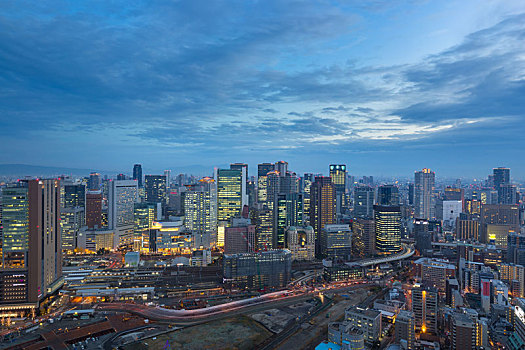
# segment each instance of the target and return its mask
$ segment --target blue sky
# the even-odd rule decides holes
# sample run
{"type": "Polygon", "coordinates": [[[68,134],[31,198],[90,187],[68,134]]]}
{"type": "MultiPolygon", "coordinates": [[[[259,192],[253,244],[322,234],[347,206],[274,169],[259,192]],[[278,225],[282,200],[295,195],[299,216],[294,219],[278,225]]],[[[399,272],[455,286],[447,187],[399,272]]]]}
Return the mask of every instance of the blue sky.
{"type": "Polygon", "coordinates": [[[16,1],[5,0],[0,3],[0,162],[130,171],[134,162],[142,163],[147,172],[170,168],[176,173],[246,161],[254,170],[257,163],[285,159],[296,172],[326,172],[329,163],[346,163],[351,174],[408,175],[425,166],[436,170],[438,176],[484,177],[494,166],[511,166],[513,178],[525,178],[523,135],[525,131],[525,2],[521,1],[281,1],[16,1]]]}

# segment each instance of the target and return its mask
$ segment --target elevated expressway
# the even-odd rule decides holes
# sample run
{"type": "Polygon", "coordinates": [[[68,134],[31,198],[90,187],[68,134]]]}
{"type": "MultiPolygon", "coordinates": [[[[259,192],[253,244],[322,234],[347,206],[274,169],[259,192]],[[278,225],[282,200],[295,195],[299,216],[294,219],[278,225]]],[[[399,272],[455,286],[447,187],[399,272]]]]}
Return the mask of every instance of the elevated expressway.
{"type": "Polygon", "coordinates": [[[415,253],[415,249],[413,245],[409,245],[402,243],[402,248],[401,252],[391,255],[383,257],[369,259],[361,260],[354,263],[362,267],[366,267],[385,263],[395,261],[406,259],[410,257],[415,253]]]}

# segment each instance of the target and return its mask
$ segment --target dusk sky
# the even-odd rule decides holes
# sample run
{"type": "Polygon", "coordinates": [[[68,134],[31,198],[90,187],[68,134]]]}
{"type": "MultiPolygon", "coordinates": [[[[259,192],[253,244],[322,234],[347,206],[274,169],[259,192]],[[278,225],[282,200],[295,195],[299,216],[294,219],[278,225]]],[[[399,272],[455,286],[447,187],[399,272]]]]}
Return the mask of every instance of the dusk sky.
{"type": "Polygon", "coordinates": [[[289,161],[291,170],[327,173],[329,163],[346,163],[351,174],[411,176],[414,170],[430,166],[438,176],[486,176],[498,165],[512,168],[512,178],[525,179],[525,1],[476,1],[283,1],[40,1],[4,0],[0,2],[0,162],[111,170],[130,172],[134,163],[142,163],[146,172],[170,169],[175,173],[205,167],[225,166],[231,162],[249,162],[251,174],[259,162],[289,161]]]}

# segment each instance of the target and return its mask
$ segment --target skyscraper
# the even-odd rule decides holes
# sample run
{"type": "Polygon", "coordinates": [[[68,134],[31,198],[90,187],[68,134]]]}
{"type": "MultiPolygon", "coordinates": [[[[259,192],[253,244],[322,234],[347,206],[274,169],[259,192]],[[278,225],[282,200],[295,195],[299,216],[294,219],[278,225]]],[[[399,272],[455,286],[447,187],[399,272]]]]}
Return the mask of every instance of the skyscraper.
{"type": "Polygon", "coordinates": [[[133,180],[136,180],[138,183],[138,187],[143,187],[142,168],[141,164],[135,164],[133,168],[133,180]]]}
{"type": "Polygon", "coordinates": [[[415,349],[415,316],[413,312],[403,310],[400,311],[395,320],[395,330],[394,337],[396,343],[407,343],[405,349],[410,350],[415,349]]]}
{"type": "Polygon", "coordinates": [[[394,206],[398,206],[400,203],[399,192],[399,188],[394,185],[383,185],[378,187],[378,197],[377,204],[379,205],[394,206]]]}
{"type": "Polygon", "coordinates": [[[138,203],[138,185],[136,180],[116,180],[111,182],[108,199],[108,228],[115,230],[114,238],[115,237],[114,247],[127,246],[131,248],[133,246],[134,222],[134,206],[137,201],[138,203]]]}
{"type": "Polygon", "coordinates": [[[433,194],[435,187],[435,173],[429,169],[425,168],[421,171],[415,172],[415,190],[414,197],[415,213],[415,217],[423,219],[429,219],[434,217],[433,208],[433,194]]]}
{"type": "Polygon", "coordinates": [[[342,213],[344,207],[346,207],[346,199],[345,195],[346,189],[346,177],[347,179],[346,165],[342,164],[331,164],[329,167],[329,174],[336,191],[336,209],[337,213],[342,213]]]}
{"type": "Polygon", "coordinates": [[[166,190],[168,193],[171,185],[171,170],[164,170],[164,175],[166,182],[166,190]]]}
{"type": "Polygon", "coordinates": [[[401,250],[401,214],[399,206],[388,206],[374,205],[374,215],[376,238],[376,249],[379,254],[392,254],[401,250]]]}
{"type": "Polygon", "coordinates": [[[88,189],[91,190],[99,190],[100,188],[101,183],[100,174],[98,173],[93,172],[92,174],[91,172],[88,182],[88,189]]]}
{"type": "Polygon", "coordinates": [[[98,228],[102,228],[102,191],[98,190],[99,191],[88,191],[86,194],[86,225],[89,229],[98,228]]]}
{"type": "Polygon", "coordinates": [[[257,191],[257,201],[260,203],[265,203],[267,199],[267,174],[274,170],[274,163],[264,163],[258,164],[258,168],[257,191]]]}
{"type": "Polygon", "coordinates": [[[0,279],[0,310],[7,312],[12,311],[29,313],[39,308],[40,302],[60,288],[63,284],[60,215],[60,180],[37,180],[21,181],[14,186],[5,188],[2,194],[3,198],[2,205],[3,235],[0,239],[2,248],[1,252],[0,279]]]}
{"type": "Polygon", "coordinates": [[[153,227],[153,223],[156,219],[158,210],[161,210],[158,203],[134,203],[134,226],[133,249],[135,251],[139,251],[147,253],[149,252],[149,247],[150,231],[153,227]]]}
{"type": "Polygon", "coordinates": [[[184,199],[185,227],[193,233],[207,235],[207,246],[216,244],[217,224],[217,185],[214,179],[206,177],[197,182],[199,184],[189,185],[188,184],[184,199]]]}
{"type": "Polygon", "coordinates": [[[151,203],[161,203],[165,206],[167,199],[166,176],[162,175],[145,175],[145,188],[146,202],[151,203]]]}
{"type": "Polygon", "coordinates": [[[494,187],[498,192],[500,185],[505,184],[509,184],[510,182],[510,169],[508,168],[503,167],[493,168],[493,171],[494,187]]]}
{"type": "Polygon", "coordinates": [[[217,220],[220,222],[224,222],[228,227],[230,219],[236,216],[240,216],[243,206],[248,204],[248,199],[246,193],[246,168],[236,170],[228,169],[215,169],[215,179],[217,183],[217,220]]]}
{"type": "Polygon", "coordinates": [[[316,253],[320,254],[320,242],[321,232],[325,225],[336,224],[336,191],[330,177],[321,177],[315,177],[315,181],[312,183],[310,191],[310,223],[314,229],[317,244],[316,247],[316,253]]]}
{"type": "Polygon", "coordinates": [[[374,191],[374,188],[367,185],[359,185],[354,187],[354,206],[353,217],[369,218],[373,218],[374,191]]]}

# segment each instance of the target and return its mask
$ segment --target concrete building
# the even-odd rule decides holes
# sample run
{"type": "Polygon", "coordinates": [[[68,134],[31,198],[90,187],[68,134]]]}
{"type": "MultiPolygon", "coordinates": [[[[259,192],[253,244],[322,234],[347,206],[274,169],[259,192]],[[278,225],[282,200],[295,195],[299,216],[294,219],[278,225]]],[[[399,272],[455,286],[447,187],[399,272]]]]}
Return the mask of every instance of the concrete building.
{"type": "Polygon", "coordinates": [[[435,189],[435,173],[429,169],[425,168],[421,171],[415,172],[414,198],[415,212],[415,217],[423,219],[432,219],[435,215],[433,211],[434,205],[434,200],[433,193],[435,189]]]}
{"type": "Polygon", "coordinates": [[[85,212],[86,220],[86,226],[91,229],[98,228],[102,228],[102,191],[88,191],[86,194],[86,214],[85,212]]]}
{"type": "Polygon", "coordinates": [[[452,318],[452,350],[473,350],[478,349],[476,342],[476,330],[477,326],[475,321],[474,321],[466,315],[461,313],[455,313],[452,318]]]}
{"type": "Polygon", "coordinates": [[[416,272],[416,276],[420,278],[423,284],[429,285],[434,287],[444,293],[446,289],[446,280],[450,278],[455,278],[456,274],[456,269],[455,265],[451,264],[446,260],[441,259],[421,258],[413,262],[416,272]]]}
{"type": "Polygon", "coordinates": [[[252,225],[248,219],[248,223],[236,225],[233,227],[226,227],[224,235],[224,254],[250,253],[256,251],[256,225],[252,225]]]}
{"type": "Polygon", "coordinates": [[[420,286],[412,289],[412,312],[415,314],[416,328],[417,333],[426,333],[437,334],[438,326],[438,292],[436,288],[420,286]]]}
{"type": "Polygon", "coordinates": [[[310,226],[304,227],[300,227],[290,226],[287,230],[286,234],[286,238],[287,242],[286,247],[291,251],[293,260],[313,260],[315,257],[315,234],[313,228],[310,226]]]}
{"type": "Polygon", "coordinates": [[[29,315],[37,310],[43,300],[57,291],[63,285],[62,268],[62,260],[60,216],[60,181],[55,179],[21,181],[2,190],[2,229],[0,257],[0,316],[5,317],[14,317],[25,314],[29,315]]]}
{"type": "Polygon", "coordinates": [[[228,254],[224,255],[223,264],[223,272],[225,283],[239,287],[256,288],[261,289],[267,287],[283,287],[287,285],[291,276],[291,267],[292,259],[291,252],[286,249],[281,250],[273,250],[262,252],[252,253],[228,254]]]}
{"type": "Polygon", "coordinates": [[[352,247],[351,236],[351,232],[348,225],[328,224],[324,226],[321,232],[320,247],[321,256],[333,258],[339,258],[345,260],[350,260],[352,247]]]}
{"type": "Polygon", "coordinates": [[[336,193],[334,184],[332,184],[330,177],[315,177],[315,180],[312,184],[310,190],[310,214],[309,212],[310,221],[315,233],[317,242],[316,249],[316,254],[322,254],[321,249],[321,237],[323,228],[327,225],[331,225],[336,224],[336,193]]]}
{"type": "Polygon", "coordinates": [[[378,254],[385,255],[393,254],[399,252],[401,249],[401,212],[399,206],[388,206],[374,205],[375,236],[376,244],[376,250],[378,254]]]}
{"type": "Polygon", "coordinates": [[[413,312],[403,310],[400,311],[395,320],[395,324],[394,339],[396,343],[402,344],[406,344],[404,349],[411,350],[415,349],[415,316],[413,312]]]}
{"type": "Polygon", "coordinates": [[[375,224],[374,220],[370,219],[361,218],[357,218],[353,220],[352,227],[352,253],[353,257],[358,257],[363,258],[373,256],[376,252],[376,243],[375,224]]]}
{"type": "Polygon", "coordinates": [[[206,240],[210,242],[204,248],[209,248],[216,245],[217,241],[217,189],[215,180],[206,176],[196,184],[186,186],[187,189],[184,196],[184,219],[185,227],[191,232],[195,234],[200,234],[209,236],[206,240]]]}
{"type": "Polygon", "coordinates": [[[374,188],[367,185],[359,185],[354,187],[354,205],[353,216],[359,218],[373,218],[373,208],[374,202],[375,192],[374,188]]]}
{"type": "Polygon", "coordinates": [[[460,200],[444,200],[443,203],[443,210],[442,215],[443,219],[443,223],[445,227],[454,228],[456,224],[456,221],[459,217],[462,212],[463,206],[463,202],[460,200]]]}
{"type": "Polygon", "coordinates": [[[381,312],[371,309],[365,309],[355,306],[353,306],[345,310],[345,322],[352,324],[356,328],[363,332],[365,342],[370,345],[380,338],[382,329],[381,318],[381,312]]]}

